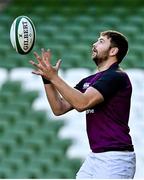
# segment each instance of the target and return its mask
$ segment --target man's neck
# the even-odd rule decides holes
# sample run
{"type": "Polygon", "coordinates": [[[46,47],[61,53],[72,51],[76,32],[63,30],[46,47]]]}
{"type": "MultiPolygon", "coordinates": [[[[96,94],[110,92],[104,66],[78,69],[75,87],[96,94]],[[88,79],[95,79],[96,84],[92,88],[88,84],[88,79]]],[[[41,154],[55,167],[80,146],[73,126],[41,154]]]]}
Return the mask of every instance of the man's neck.
{"type": "Polygon", "coordinates": [[[113,64],[118,62],[115,60],[111,60],[113,61],[105,61],[99,64],[98,66],[98,70],[99,72],[104,71],[108,69],[109,69],[109,67],[113,64]]]}

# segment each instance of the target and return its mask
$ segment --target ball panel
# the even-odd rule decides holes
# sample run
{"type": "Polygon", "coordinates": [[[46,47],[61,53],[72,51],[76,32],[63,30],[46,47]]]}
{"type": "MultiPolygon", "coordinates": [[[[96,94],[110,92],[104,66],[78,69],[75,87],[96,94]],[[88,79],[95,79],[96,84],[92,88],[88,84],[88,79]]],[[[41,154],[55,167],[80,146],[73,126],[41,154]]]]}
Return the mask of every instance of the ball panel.
{"type": "MultiPolygon", "coordinates": [[[[23,16],[21,16],[17,18],[16,21],[15,29],[16,29],[15,33],[16,41],[16,51],[21,54],[25,54],[25,52],[23,52],[23,50],[20,45],[19,40],[19,38],[20,34],[18,34],[18,30],[20,21],[22,17],[23,16]]],[[[21,35],[24,36],[22,35],[23,33],[22,31],[21,35]]]]}
{"type": "Polygon", "coordinates": [[[14,31],[15,33],[15,28],[16,20],[15,20],[12,25],[10,31],[10,40],[13,47],[15,50],[16,46],[15,35],[14,31]]]}
{"type": "Polygon", "coordinates": [[[10,38],[12,45],[16,50],[17,52],[21,54],[25,54],[29,53],[32,49],[34,45],[36,37],[36,34],[35,27],[32,21],[26,16],[18,16],[14,21],[11,27],[10,34],[10,38]]]}
{"type": "Polygon", "coordinates": [[[30,41],[31,39],[31,46],[29,50],[30,51],[31,51],[34,45],[36,38],[36,32],[35,27],[33,23],[30,18],[29,19],[26,15],[25,17],[29,22],[31,24],[30,28],[31,36],[30,41]]]}

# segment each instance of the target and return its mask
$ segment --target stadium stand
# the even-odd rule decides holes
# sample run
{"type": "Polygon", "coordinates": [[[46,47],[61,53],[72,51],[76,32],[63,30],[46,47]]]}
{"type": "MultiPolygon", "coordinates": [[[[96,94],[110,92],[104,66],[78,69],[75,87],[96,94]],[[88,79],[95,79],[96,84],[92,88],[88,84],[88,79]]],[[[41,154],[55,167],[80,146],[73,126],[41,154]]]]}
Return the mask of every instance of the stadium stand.
{"type": "MultiPolygon", "coordinates": [[[[51,177],[60,178],[74,178],[75,167],[71,168],[71,163],[73,159],[68,159],[67,154],[68,147],[70,147],[72,143],[71,139],[63,139],[58,137],[58,132],[64,125],[64,121],[53,121],[49,120],[44,111],[36,111],[31,108],[34,99],[39,95],[34,91],[31,92],[25,91],[21,88],[21,83],[17,81],[7,81],[1,86],[0,96],[6,98],[7,98],[7,102],[4,98],[0,105],[0,115],[1,119],[0,124],[0,136],[1,152],[0,156],[1,160],[0,171],[0,178],[48,178],[51,174],[51,177]],[[61,160],[67,158],[67,168],[64,169],[62,168],[63,164],[59,164],[61,160]],[[53,171],[52,165],[57,167],[53,171]],[[9,95],[7,92],[11,92],[11,98],[9,95]]],[[[80,160],[78,159],[73,161],[77,162],[80,166],[80,160]]]]}
{"type": "Polygon", "coordinates": [[[120,31],[128,37],[130,44],[130,50],[122,65],[129,75],[133,84],[133,88],[132,105],[130,119],[131,132],[133,139],[137,156],[137,169],[135,178],[144,178],[144,173],[142,168],[144,165],[143,141],[144,113],[142,110],[144,99],[144,87],[143,83],[144,71],[144,50],[143,52],[144,37],[143,33],[144,27],[143,22],[144,18],[144,7],[143,0],[117,0],[119,1],[111,0],[78,0],[48,0],[26,0],[22,1],[16,0],[10,1],[4,0],[0,2],[0,92],[0,142],[1,146],[0,151],[0,178],[38,178],[42,179],[65,178],[75,178],[75,172],[79,169],[81,162],[89,151],[85,128],[84,113],[78,113],[73,111],[60,117],[55,117],[50,110],[44,91],[41,78],[30,74],[32,70],[28,61],[34,58],[32,52],[25,56],[17,54],[10,44],[9,35],[10,27],[13,20],[20,15],[28,15],[33,21],[36,27],[37,33],[37,39],[33,51],[37,49],[38,53],[42,47],[53,50],[52,61],[55,65],[57,59],[62,58],[63,62],[61,68],[60,75],[73,87],[80,79],[95,71],[91,60],[91,47],[98,37],[100,32],[108,29],[112,29],[120,31]]]}
{"type": "MultiPolygon", "coordinates": [[[[141,33],[143,29],[143,16],[142,12],[143,7],[139,7],[140,5],[135,10],[133,6],[128,8],[126,5],[117,7],[115,4],[112,7],[108,6],[101,6],[96,3],[92,1],[95,6],[91,6],[86,0],[80,8],[78,8],[79,3],[77,3],[73,0],[70,1],[71,6],[64,1],[59,0],[56,6],[56,1],[50,1],[48,2],[43,0],[41,5],[35,3],[34,8],[32,1],[23,3],[23,7],[19,1],[12,1],[2,13],[1,11],[0,22],[1,22],[0,31],[3,35],[0,38],[1,43],[0,48],[1,53],[0,57],[5,59],[5,62],[1,61],[0,63],[1,67],[6,67],[7,69],[11,69],[15,67],[30,67],[30,66],[27,60],[33,57],[31,52],[27,57],[18,55],[11,47],[9,40],[9,31],[11,23],[17,15],[27,14],[31,17],[35,24],[37,32],[37,41],[34,50],[40,49],[43,47],[52,49],[53,54],[53,58],[54,64],[57,58],[62,58],[64,62],[62,68],[80,67],[78,66],[94,69],[90,62],[86,62],[90,57],[90,49],[92,44],[96,39],[100,31],[102,31],[109,28],[118,30],[126,34],[131,42],[135,42],[135,50],[128,54],[127,61],[123,63],[124,68],[129,67],[141,67],[140,64],[133,63],[132,55],[137,54],[141,53],[140,57],[143,57],[143,51],[141,51],[143,40],[143,36],[141,33]],[[140,45],[136,35],[135,34],[142,36],[140,45]],[[65,5],[62,5],[62,2],[65,2],[65,5]],[[61,8],[57,8],[60,4],[61,8]],[[10,54],[6,53],[8,50],[10,54]]],[[[114,3],[112,0],[109,2],[114,3]]]]}

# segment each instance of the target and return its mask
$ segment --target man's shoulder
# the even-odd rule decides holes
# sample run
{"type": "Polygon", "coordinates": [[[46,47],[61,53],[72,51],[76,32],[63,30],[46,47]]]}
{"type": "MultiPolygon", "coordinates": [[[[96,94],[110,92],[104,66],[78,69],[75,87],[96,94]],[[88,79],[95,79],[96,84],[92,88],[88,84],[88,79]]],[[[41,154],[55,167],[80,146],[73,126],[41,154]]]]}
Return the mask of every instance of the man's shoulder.
{"type": "Polygon", "coordinates": [[[115,68],[106,70],[103,74],[103,76],[107,76],[112,77],[123,79],[128,79],[129,78],[127,73],[121,68],[119,67],[120,68],[115,68]]]}

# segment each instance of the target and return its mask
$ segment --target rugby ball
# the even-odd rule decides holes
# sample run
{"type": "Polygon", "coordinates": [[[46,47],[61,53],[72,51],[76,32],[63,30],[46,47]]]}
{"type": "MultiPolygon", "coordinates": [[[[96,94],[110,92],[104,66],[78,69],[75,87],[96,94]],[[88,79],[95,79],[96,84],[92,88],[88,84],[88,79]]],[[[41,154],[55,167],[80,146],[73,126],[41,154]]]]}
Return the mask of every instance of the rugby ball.
{"type": "Polygon", "coordinates": [[[25,54],[29,53],[32,49],[35,43],[36,35],[35,27],[32,21],[29,17],[25,16],[18,16],[13,22],[10,29],[10,40],[13,47],[17,52],[21,54],[25,54]]]}

